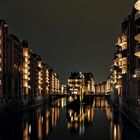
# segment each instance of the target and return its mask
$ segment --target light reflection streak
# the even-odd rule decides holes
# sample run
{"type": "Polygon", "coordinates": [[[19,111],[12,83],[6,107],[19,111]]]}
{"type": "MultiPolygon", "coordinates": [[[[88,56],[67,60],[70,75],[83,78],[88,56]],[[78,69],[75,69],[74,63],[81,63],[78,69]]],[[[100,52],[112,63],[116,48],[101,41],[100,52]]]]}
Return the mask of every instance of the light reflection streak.
{"type": "MultiPolygon", "coordinates": [[[[121,127],[119,124],[119,122],[114,122],[114,115],[112,112],[112,110],[109,103],[108,102],[105,98],[101,98],[97,97],[98,98],[94,98],[91,102],[91,104],[85,105],[87,104],[82,104],[78,107],[80,108],[71,108],[67,107],[66,109],[66,113],[67,125],[68,130],[74,129],[76,133],[77,133],[81,136],[82,135],[86,132],[87,128],[93,125],[94,127],[94,118],[96,114],[95,115],[95,110],[97,110],[101,109],[106,117],[110,124],[110,132],[111,136],[110,136],[112,140],[121,140],[121,136],[122,132],[121,131],[121,127]]],[[[35,117],[37,121],[37,129],[33,129],[33,123],[30,122],[28,116],[26,115],[23,125],[24,129],[23,130],[23,139],[25,140],[29,140],[32,135],[31,134],[36,132],[37,136],[39,140],[44,139],[44,137],[43,133],[45,133],[45,136],[48,137],[50,132],[51,134],[52,132],[52,131],[57,125],[59,121],[60,117],[60,109],[64,108],[65,104],[65,100],[63,99],[59,99],[61,100],[57,100],[57,104],[56,102],[55,105],[44,110],[45,115],[41,115],[43,114],[41,109],[37,110],[36,117],[35,117]]]]}

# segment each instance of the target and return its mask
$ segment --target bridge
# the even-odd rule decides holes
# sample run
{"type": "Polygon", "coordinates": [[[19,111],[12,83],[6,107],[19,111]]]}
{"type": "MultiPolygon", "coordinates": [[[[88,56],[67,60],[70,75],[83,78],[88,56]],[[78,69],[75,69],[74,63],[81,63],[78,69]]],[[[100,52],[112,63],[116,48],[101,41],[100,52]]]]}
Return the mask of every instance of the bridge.
{"type": "MultiPolygon", "coordinates": [[[[80,96],[80,94],[76,94],[64,93],[50,93],[47,95],[52,96],[58,96],[62,97],[67,96],[80,96]]],[[[82,94],[85,96],[110,96],[114,94],[112,93],[91,93],[87,94],[82,94]]]]}
{"type": "Polygon", "coordinates": [[[49,98],[55,98],[53,99],[57,98],[56,99],[64,97],[68,97],[66,98],[71,97],[76,97],[83,96],[85,98],[90,97],[88,98],[93,97],[108,97],[113,95],[113,93],[92,93],[81,95],[77,94],[79,95],[75,94],[73,94],[67,93],[68,94],[59,93],[50,93],[49,96],[49,98]]]}
{"type": "Polygon", "coordinates": [[[91,94],[86,94],[88,95],[85,94],[84,96],[93,96],[104,97],[113,95],[113,93],[93,93],[91,94]]]}
{"type": "Polygon", "coordinates": [[[69,94],[55,93],[50,93],[49,96],[49,102],[51,102],[56,100],[60,98],[66,97],[66,101],[68,105],[69,104],[73,102],[77,102],[77,103],[82,101],[85,102],[89,103],[92,102],[95,97],[97,97],[101,99],[101,98],[110,99],[110,95],[111,96],[114,94],[112,93],[105,93],[107,94],[103,93],[92,93],[85,95],[87,94],[81,95],[70,94],[68,93],[69,94]]]}

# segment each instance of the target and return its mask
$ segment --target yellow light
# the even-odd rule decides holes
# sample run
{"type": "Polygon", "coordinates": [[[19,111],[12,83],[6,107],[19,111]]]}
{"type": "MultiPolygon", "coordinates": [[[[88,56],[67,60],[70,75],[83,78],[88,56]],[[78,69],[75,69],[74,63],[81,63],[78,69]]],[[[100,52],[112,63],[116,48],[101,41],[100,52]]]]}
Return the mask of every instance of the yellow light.
{"type": "Polygon", "coordinates": [[[38,61],[38,67],[42,68],[40,67],[42,67],[42,62],[40,61],[38,61]]]}
{"type": "Polygon", "coordinates": [[[140,42],[140,33],[139,33],[135,36],[135,40],[139,42],[140,42]]]}
{"type": "Polygon", "coordinates": [[[120,85],[116,85],[115,88],[118,89],[122,86],[120,85]]]}
{"type": "Polygon", "coordinates": [[[24,81],[24,87],[28,87],[28,82],[26,81],[24,81]]]}
{"type": "Polygon", "coordinates": [[[31,125],[29,125],[29,134],[31,134],[31,125]]]}
{"type": "Polygon", "coordinates": [[[135,53],[135,57],[136,56],[140,58],[140,51],[139,51],[135,53]]]}
{"type": "Polygon", "coordinates": [[[133,78],[136,78],[138,76],[135,74],[134,73],[133,78]]]}
{"type": "Polygon", "coordinates": [[[28,75],[24,75],[23,77],[24,79],[28,79],[28,75]]]}
{"type": "Polygon", "coordinates": [[[0,38],[2,34],[2,30],[0,30],[0,38]]]}
{"type": "Polygon", "coordinates": [[[140,0],[137,0],[134,6],[135,8],[135,9],[140,11],[140,0]]]}
{"type": "Polygon", "coordinates": [[[23,55],[24,57],[28,57],[28,48],[24,48],[23,51],[23,55]]]}

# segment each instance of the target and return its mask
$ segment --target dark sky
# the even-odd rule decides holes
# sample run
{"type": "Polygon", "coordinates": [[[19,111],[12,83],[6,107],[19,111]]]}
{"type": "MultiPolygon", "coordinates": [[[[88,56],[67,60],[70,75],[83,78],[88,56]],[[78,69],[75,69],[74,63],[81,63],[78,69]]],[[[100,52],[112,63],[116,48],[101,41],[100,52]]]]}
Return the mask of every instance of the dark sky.
{"type": "Polygon", "coordinates": [[[21,39],[25,39],[29,41],[29,45],[32,50],[37,53],[41,55],[44,60],[49,64],[49,66],[54,68],[54,70],[60,74],[62,81],[66,82],[66,78],[67,79],[71,71],[78,71],[93,72],[95,77],[96,81],[102,81],[106,79],[109,73],[110,66],[112,61],[113,53],[115,46],[116,35],[120,33],[120,29],[122,20],[131,12],[133,6],[134,0],[0,0],[0,18],[5,19],[9,27],[9,32],[17,35],[21,39]]]}

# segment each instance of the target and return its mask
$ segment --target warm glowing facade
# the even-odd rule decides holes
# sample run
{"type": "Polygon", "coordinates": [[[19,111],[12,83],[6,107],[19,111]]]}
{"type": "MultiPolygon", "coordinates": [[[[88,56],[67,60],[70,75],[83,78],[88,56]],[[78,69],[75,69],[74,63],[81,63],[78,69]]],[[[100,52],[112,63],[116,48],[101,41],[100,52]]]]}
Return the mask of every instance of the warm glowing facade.
{"type": "Polygon", "coordinates": [[[23,43],[23,63],[22,67],[23,73],[23,94],[25,101],[28,100],[29,96],[30,88],[31,88],[29,84],[30,78],[30,51],[28,47],[28,44],[25,40],[23,43]]]}
{"type": "Polygon", "coordinates": [[[95,84],[94,77],[92,73],[87,73],[77,72],[73,72],[68,80],[68,92],[74,94],[78,94],[78,95],[82,93],[87,94],[95,93],[95,84]]]}
{"type": "Polygon", "coordinates": [[[49,69],[49,81],[50,79],[49,88],[49,93],[60,93],[61,87],[60,78],[59,80],[59,75],[52,70],[54,69],[49,69]]]}
{"type": "Polygon", "coordinates": [[[135,5],[134,3],[134,8],[132,11],[131,15],[130,15],[126,18],[122,24],[122,30],[121,34],[118,38],[117,43],[117,50],[114,56],[113,63],[113,81],[115,94],[114,102],[119,105],[123,108],[125,113],[130,117],[135,124],[138,124],[139,120],[139,117],[136,117],[140,115],[137,109],[139,106],[140,86],[140,53],[139,49],[140,39],[140,0],[136,0],[135,5]]]}
{"type": "Polygon", "coordinates": [[[55,91],[55,79],[53,69],[49,69],[49,76],[50,82],[49,89],[49,93],[54,93],[55,91]]]}
{"type": "Polygon", "coordinates": [[[1,103],[5,105],[7,104],[5,103],[16,104],[14,103],[21,104],[29,104],[34,103],[40,99],[46,98],[50,91],[51,92],[56,93],[60,93],[61,87],[61,83],[59,77],[55,72],[51,73],[50,73],[48,65],[44,63],[40,56],[34,53],[30,50],[28,46],[28,42],[25,40],[19,40],[17,36],[8,33],[8,27],[5,21],[4,20],[0,20],[0,105],[1,103]]]}
{"type": "Polygon", "coordinates": [[[85,85],[85,93],[87,94],[91,93],[95,93],[95,84],[94,77],[92,73],[84,73],[85,85]]]}
{"type": "Polygon", "coordinates": [[[135,59],[137,59],[135,72],[135,76],[133,77],[137,77],[135,78],[140,79],[140,1],[138,1],[140,0],[136,1],[135,6],[134,6],[136,9],[137,10],[135,16],[136,31],[135,39],[136,41],[135,55],[137,58],[135,59]]]}
{"type": "Polygon", "coordinates": [[[107,94],[112,92],[113,90],[113,83],[112,76],[113,75],[109,76],[105,82],[96,83],[95,86],[95,93],[98,94],[107,94]]]}
{"type": "Polygon", "coordinates": [[[31,51],[30,52],[30,68],[29,72],[30,70],[30,75],[29,76],[31,80],[29,82],[30,87],[30,91],[29,98],[33,100],[34,101],[36,99],[37,95],[37,89],[38,85],[37,81],[38,77],[37,72],[37,54],[36,54],[31,51]]]}
{"type": "Polygon", "coordinates": [[[109,77],[106,82],[106,93],[110,93],[112,90],[112,82],[111,77],[109,77]]]}
{"type": "Polygon", "coordinates": [[[83,74],[81,73],[83,72],[75,72],[71,73],[71,75],[68,80],[68,93],[79,95],[84,93],[85,91],[85,78],[83,74]]]}
{"type": "Polygon", "coordinates": [[[103,83],[99,83],[95,84],[95,93],[98,94],[103,94],[107,93],[107,89],[106,82],[101,82],[103,83]]]}
{"type": "Polygon", "coordinates": [[[44,84],[45,94],[48,95],[49,93],[49,81],[50,83],[49,78],[49,67],[46,63],[44,66],[44,78],[45,76],[44,80],[45,80],[44,84]]]}
{"type": "Polygon", "coordinates": [[[122,24],[122,34],[118,36],[116,46],[117,51],[116,52],[114,55],[113,64],[113,79],[114,79],[113,81],[115,93],[119,96],[122,97],[123,93],[126,94],[128,89],[128,80],[127,82],[128,74],[128,62],[129,58],[128,53],[129,50],[128,45],[128,23],[129,19],[126,18],[122,24]]]}
{"type": "Polygon", "coordinates": [[[67,86],[66,85],[62,83],[61,86],[61,92],[62,94],[66,94],[67,92],[67,86]]]}
{"type": "Polygon", "coordinates": [[[37,61],[37,65],[38,71],[37,69],[38,81],[37,79],[38,83],[37,91],[38,95],[41,95],[42,94],[42,90],[43,88],[42,87],[43,83],[43,79],[42,74],[43,76],[43,70],[42,61],[40,57],[38,57],[37,61]]]}

